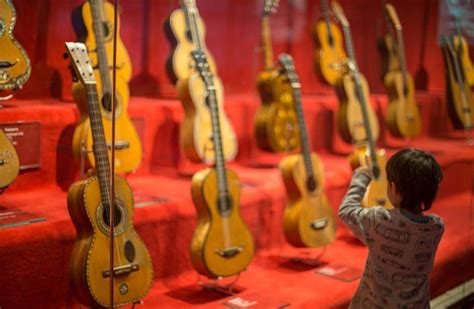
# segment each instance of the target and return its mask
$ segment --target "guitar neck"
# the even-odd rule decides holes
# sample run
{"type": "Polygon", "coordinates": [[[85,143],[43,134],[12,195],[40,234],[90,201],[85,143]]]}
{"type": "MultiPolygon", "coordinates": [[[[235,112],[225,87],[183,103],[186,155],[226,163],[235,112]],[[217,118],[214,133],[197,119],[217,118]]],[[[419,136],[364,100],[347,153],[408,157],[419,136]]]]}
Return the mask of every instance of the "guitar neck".
{"type": "Polygon", "coordinates": [[[329,11],[327,3],[327,0],[321,0],[320,3],[321,8],[323,13],[326,26],[328,35],[328,41],[332,47],[334,40],[331,30],[330,21],[329,11]]]}
{"type": "Polygon", "coordinates": [[[373,139],[373,134],[371,129],[368,111],[368,108],[364,92],[363,93],[362,83],[355,56],[349,24],[343,26],[343,31],[345,38],[347,51],[350,61],[348,65],[349,69],[352,73],[355,85],[356,94],[359,101],[362,114],[363,118],[364,127],[366,132],[367,140],[367,144],[369,149],[369,153],[372,165],[374,176],[378,177],[379,172],[378,169],[375,143],[373,139]]]}
{"type": "Polygon", "coordinates": [[[191,37],[190,38],[193,43],[196,44],[196,48],[203,50],[205,49],[205,45],[203,41],[202,42],[202,37],[198,26],[198,22],[200,19],[199,11],[198,10],[194,3],[191,5],[182,3],[182,8],[185,14],[188,30],[191,37]]]}
{"type": "Polygon", "coordinates": [[[109,205],[110,198],[109,193],[110,192],[109,188],[110,166],[106,141],[103,128],[101,112],[98,99],[97,87],[95,83],[85,84],[88,102],[89,115],[93,141],[93,151],[96,162],[96,166],[100,187],[101,196],[103,204],[109,205]]]}
{"type": "Polygon", "coordinates": [[[106,52],[105,48],[104,29],[103,25],[104,19],[104,13],[103,4],[102,0],[89,0],[91,5],[93,22],[94,31],[96,44],[96,49],[98,60],[98,64],[102,85],[102,93],[111,93],[111,84],[109,72],[109,66],[106,52]]]}
{"type": "Polygon", "coordinates": [[[300,143],[302,148],[301,151],[304,159],[305,167],[307,174],[307,176],[312,178],[314,177],[313,172],[313,168],[311,158],[311,148],[309,139],[307,133],[307,129],[302,105],[301,94],[301,83],[293,83],[291,84],[293,91],[293,95],[298,122],[299,127],[300,143]]]}
{"type": "Polygon", "coordinates": [[[264,64],[265,70],[269,70],[273,68],[273,53],[271,39],[270,20],[269,15],[264,15],[261,20],[261,25],[262,43],[264,55],[264,64]]]}
{"type": "Polygon", "coordinates": [[[402,32],[402,28],[401,27],[396,29],[398,46],[398,56],[401,68],[404,84],[406,86],[407,82],[406,78],[408,73],[407,70],[405,57],[404,46],[403,36],[402,32]]]}

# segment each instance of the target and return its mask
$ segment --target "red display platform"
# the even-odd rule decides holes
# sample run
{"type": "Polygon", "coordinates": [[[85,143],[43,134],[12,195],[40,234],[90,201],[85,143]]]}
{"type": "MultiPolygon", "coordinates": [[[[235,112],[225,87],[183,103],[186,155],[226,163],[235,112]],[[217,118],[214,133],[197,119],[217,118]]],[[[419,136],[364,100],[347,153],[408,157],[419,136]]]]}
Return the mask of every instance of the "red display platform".
{"type": "MultiPolygon", "coordinates": [[[[67,267],[76,233],[67,213],[66,194],[69,185],[78,178],[78,163],[72,159],[70,147],[73,129],[78,117],[75,104],[52,100],[30,101],[13,101],[0,111],[0,122],[25,121],[39,121],[41,125],[41,165],[40,169],[23,171],[11,187],[0,198],[0,204],[9,208],[20,208],[48,219],[43,222],[0,230],[0,263],[4,265],[0,279],[0,305],[4,308],[30,307],[41,303],[44,308],[78,307],[69,290],[67,267]]],[[[359,281],[345,282],[315,273],[317,265],[345,265],[362,270],[367,250],[359,244],[338,220],[337,242],[329,245],[316,266],[310,266],[288,260],[288,256],[318,256],[322,249],[294,250],[287,245],[282,234],[281,220],[286,198],[278,168],[258,168],[258,162],[277,161],[278,156],[264,153],[255,148],[252,126],[254,113],[259,105],[257,96],[226,96],[226,110],[238,134],[240,151],[237,160],[229,166],[236,171],[242,181],[241,212],[254,237],[257,253],[249,269],[241,275],[236,292],[246,300],[249,294],[263,302],[273,299],[274,291],[278,291],[278,300],[297,307],[320,308],[347,304],[359,281]]],[[[151,254],[155,271],[155,285],[145,300],[144,307],[184,308],[198,305],[209,308],[222,307],[226,297],[219,293],[207,291],[196,285],[200,279],[191,267],[188,251],[191,236],[196,223],[196,216],[190,194],[190,177],[181,175],[183,170],[201,168],[186,161],[178,147],[179,124],[184,114],[178,101],[132,97],[129,114],[141,126],[139,130],[143,139],[144,159],[136,174],[126,176],[133,188],[137,205],[134,220],[135,226],[151,254]]],[[[474,276],[474,270],[469,266],[474,254],[474,246],[470,230],[473,223],[471,194],[474,154],[474,148],[452,131],[439,94],[431,93],[417,96],[425,125],[423,135],[409,144],[433,152],[443,168],[445,176],[434,211],[446,220],[446,233],[441,243],[432,277],[432,296],[437,295],[474,276]],[[439,119],[436,124],[428,119],[439,119]]],[[[335,112],[338,104],[334,95],[321,96],[304,96],[303,102],[313,147],[322,158],[325,168],[325,189],[335,212],[352,174],[345,156],[351,147],[342,143],[335,129],[335,112]]],[[[387,104],[383,96],[375,95],[371,100],[380,115],[387,104]]],[[[381,142],[402,145],[406,142],[390,138],[385,131],[381,142]]],[[[386,150],[390,156],[396,150],[393,145],[386,150]]]]}

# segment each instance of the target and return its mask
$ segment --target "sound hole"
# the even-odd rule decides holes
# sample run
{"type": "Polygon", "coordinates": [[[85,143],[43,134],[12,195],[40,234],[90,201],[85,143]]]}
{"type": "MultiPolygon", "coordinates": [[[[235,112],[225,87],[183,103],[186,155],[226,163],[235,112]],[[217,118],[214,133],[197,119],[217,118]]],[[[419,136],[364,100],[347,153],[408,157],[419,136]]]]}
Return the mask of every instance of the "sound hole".
{"type": "Polygon", "coordinates": [[[135,259],[135,248],[133,244],[130,240],[128,240],[125,242],[124,251],[125,256],[130,263],[135,259]]]}
{"type": "Polygon", "coordinates": [[[105,110],[109,112],[111,112],[112,108],[112,104],[111,103],[112,97],[110,93],[104,93],[103,97],[102,98],[102,105],[105,110]]]}
{"type": "Polygon", "coordinates": [[[232,207],[232,201],[231,197],[227,194],[223,195],[221,195],[218,199],[218,206],[219,212],[221,216],[225,216],[229,215],[232,207]]]}
{"type": "Polygon", "coordinates": [[[192,43],[193,42],[192,39],[192,34],[190,29],[187,29],[185,33],[187,40],[192,43]]]}
{"type": "MultiPolygon", "coordinates": [[[[122,219],[122,214],[120,210],[117,206],[117,203],[115,203],[114,208],[114,227],[118,226],[122,219]]],[[[102,217],[106,226],[109,227],[110,219],[110,210],[108,206],[106,208],[105,206],[102,212],[102,217]]]]}
{"type": "Polygon", "coordinates": [[[104,22],[102,23],[103,27],[103,34],[105,41],[109,42],[112,38],[113,34],[111,30],[112,29],[112,25],[111,24],[107,22],[104,22]]]}
{"type": "Polygon", "coordinates": [[[314,192],[316,188],[317,184],[317,182],[315,178],[313,177],[308,177],[306,183],[307,190],[310,192],[314,192]]]}

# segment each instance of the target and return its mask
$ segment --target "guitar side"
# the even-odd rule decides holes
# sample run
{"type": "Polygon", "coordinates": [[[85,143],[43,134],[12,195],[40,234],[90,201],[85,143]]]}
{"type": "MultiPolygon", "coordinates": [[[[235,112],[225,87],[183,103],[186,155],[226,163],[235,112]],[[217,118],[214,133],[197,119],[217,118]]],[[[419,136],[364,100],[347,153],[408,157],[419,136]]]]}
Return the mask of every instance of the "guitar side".
{"type": "MultiPolygon", "coordinates": [[[[103,288],[109,285],[109,277],[105,275],[109,268],[109,251],[103,249],[109,247],[108,225],[104,221],[99,184],[97,177],[93,177],[73,184],[68,192],[68,209],[77,232],[77,238],[75,242],[70,264],[70,282],[74,295],[82,302],[90,306],[109,306],[109,290],[103,288]]],[[[130,272],[124,271],[120,274],[115,274],[114,285],[114,307],[137,301],[143,298],[150,289],[153,281],[153,273],[151,259],[146,248],[133,227],[133,197],[130,186],[123,178],[116,176],[116,190],[117,210],[121,214],[121,218],[115,228],[115,246],[121,250],[114,250],[114,268],[136,265],[130,272]],[[129,249],[131,245],[134,249],[129,249]]]]}
{"type": "MultiPolygon", "coordinates": [[[[180,144],[186,155],[192,162],[203,162],[209,164],[215,162],[214,144],[212,140],[212,127],[210,111],[206,101],[206,90],[205,85],[198,73],[194,73],[187,79],[178,81],[177,86],[178,96],[181,101],[185,111],[185,117],[180,130],[180,144]]],[[[232,160],[236,157],[238,149],[237,138],[231,123],[224,111],[223,104],[223,88],[222,83],[217,76],[213,77],[216,92],[223,147],[223,152],[225,160],[232,160]]]]}
{"type": "Polygon", "coordinates": [[[241,218],[239,209],[240,201],[240,183],[238,177],[233,171],[226,169],[226,174],[230,199],[232,207],[229,215],[223,215],[219,213],[216,201],[218,201],[217,178],[217,172],[213,169],[206,169],[194,174],[192,181],[192,198],[198,214],[198,224],[193,235],[190,250],[192,264],[197,271],[202,274],[213,278],[230,276],[235,275],[245,270],[251,261],[254,253],[254,246],[252,236],[246,225],[241,218]],[[233,246],[239,246],[243,249],[235,255],[229,257],[225,257],[217,254],[217,251],[228,246],[225,242],[223,235],[224,226],[228,226],[228,230],[225,232],[231,239],[233,246]]]}
{"type": "Polygon", "coordinates": [[[330,243],[335,239],[336,229],[336,222],[333,211],[323,190],[324,184],[323,168],[322,163],[319,158],[313,153],[311,157],[313,168],[313,174],[317,184],[316,188],[313,192],[309,191],[305,182],[307,178],[302,155],[299,154],[286,157],[281,161],[279,166],[285,186],[288,198],[288,204],[284,211],[283,222],[284,234],[288,242],[296,247],[319,247],[324,246],[330,243]]]}

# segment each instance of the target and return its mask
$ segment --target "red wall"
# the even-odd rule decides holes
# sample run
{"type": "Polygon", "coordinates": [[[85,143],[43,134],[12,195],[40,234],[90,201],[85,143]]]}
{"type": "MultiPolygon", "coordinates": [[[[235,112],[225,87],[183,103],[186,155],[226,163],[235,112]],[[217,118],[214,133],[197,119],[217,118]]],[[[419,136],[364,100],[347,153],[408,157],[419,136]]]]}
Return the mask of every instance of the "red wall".
{"type": "MultiPolygon", "coordinates": [[[[75,39],[70,18],[71,10],[83,1],[77,0],[15,0],[18,18],[14,33],[31,57],[33,68],[30,80],[18,98],[58,97],[69,100],[71,84],[70,76],[66,68],[66,61],[62,58],[64,41],[75,39]]],[[[263,0],[197,0],[201,14],[207,25],[207,44],[215,58],[227,93],[255,92],[254,80],[261,64],[261,55],[258,51],[260,40],[259,18],[263,0]]],[[[178,0],[120,0],[122,26],[121,35],[131,56],[133,64],[132,95],[158,96],[163,93],[169,93],[174,90],[165,71],[165,61],[170,50],[170,46],[163,32],[163,23],[171,12],[178,7],[178,0]]],[[[277,12],[271,19],[275,56],[285,50],[293,54],[303,85],[304,92],[309,93],[332,91],[319,82],[312,69],[314,47],[309,31],[319,16],[319,0],[292,0],[282,2],[277,12]]],[[[439,47],[436,43],[437,30],[438,0],[393,0],[403,25],[408,67],[413,74],[420,68],[420,58],[429,74],[428,90],[441,90],[444,86],[443,63],[439,47]],[[427,18],[426,39],[422,38],[427,3],[430,7],[427,18]],[[426,47],[424,54],[419,55],[424,43],[426,47]]],[[[356,52],[360,68],[369,80],[372,92],[383,92],[379,76],[380,61],[376,47],[376,39],[382,31],[382,8],[379,0],[340,0],[352,27],[356,52]]]]}

